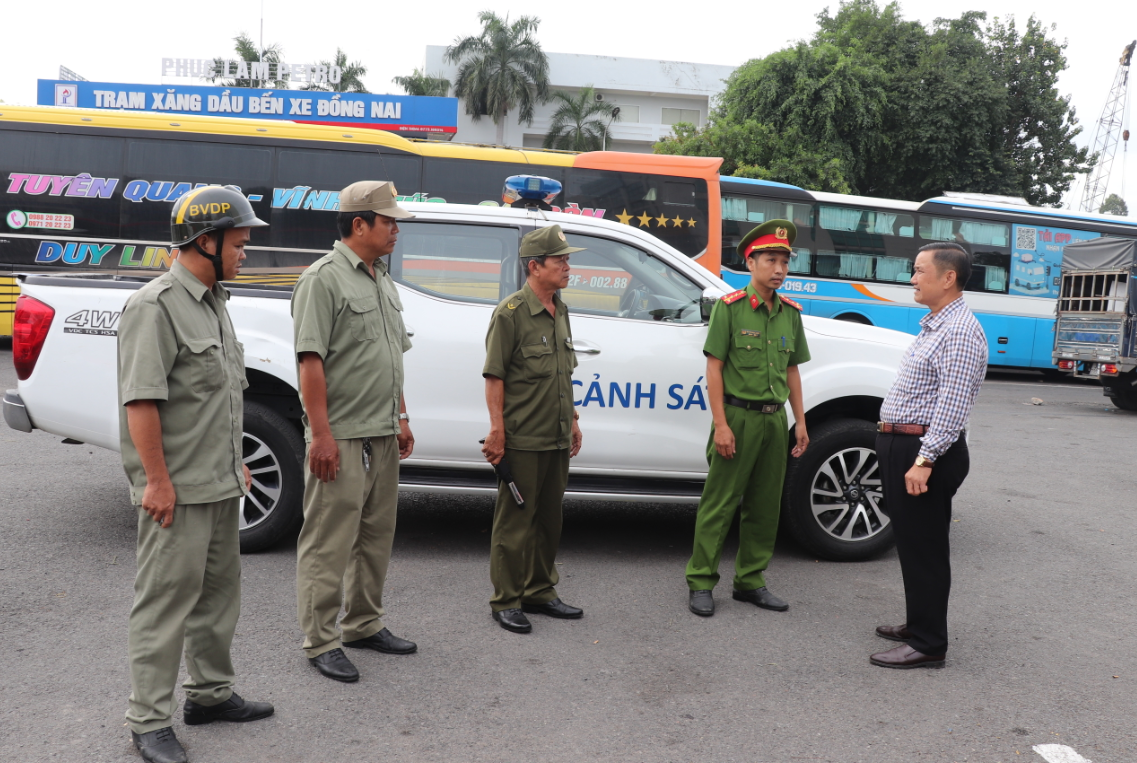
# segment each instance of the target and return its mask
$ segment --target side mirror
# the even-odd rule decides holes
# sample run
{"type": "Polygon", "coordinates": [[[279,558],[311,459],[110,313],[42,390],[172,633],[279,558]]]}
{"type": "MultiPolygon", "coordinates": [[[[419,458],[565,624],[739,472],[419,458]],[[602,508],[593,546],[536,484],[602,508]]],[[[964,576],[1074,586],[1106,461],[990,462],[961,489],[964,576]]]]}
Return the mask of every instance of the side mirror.
{"type": "Polygon", "coordinates": [[[707,287],[702,293],[700,301],[700,313],[703,321],[709,321],[714,304],[726,293],[715,287],[707,287]]]}

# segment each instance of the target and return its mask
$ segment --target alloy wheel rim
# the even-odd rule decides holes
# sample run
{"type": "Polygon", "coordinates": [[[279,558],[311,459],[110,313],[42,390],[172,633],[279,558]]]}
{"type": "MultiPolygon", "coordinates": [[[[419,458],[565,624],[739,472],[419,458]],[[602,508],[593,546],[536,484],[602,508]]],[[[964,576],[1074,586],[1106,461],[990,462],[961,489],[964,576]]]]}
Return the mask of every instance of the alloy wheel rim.
{"type": "Polygon", "coordinates": [[[812,514],[819,527],[830,537],[845,542],[863,542],[880,534],[891,522],[883,510],[884,502],[878,461],[874,449],[857,447],[841,450],[829,457],[818,469],[810,485],[810,501],[812,514]]]}
{"type": "Polygon", "coordinates": [[[243,436],[243,464],[249,468],[252,479],[252,487],[248,494],[242,498],[239,515],[239,530],[254,528],[264,522],[278,506],[282,490],[283,470],[276,456],[263,440],[246,432],[243,436]]]}

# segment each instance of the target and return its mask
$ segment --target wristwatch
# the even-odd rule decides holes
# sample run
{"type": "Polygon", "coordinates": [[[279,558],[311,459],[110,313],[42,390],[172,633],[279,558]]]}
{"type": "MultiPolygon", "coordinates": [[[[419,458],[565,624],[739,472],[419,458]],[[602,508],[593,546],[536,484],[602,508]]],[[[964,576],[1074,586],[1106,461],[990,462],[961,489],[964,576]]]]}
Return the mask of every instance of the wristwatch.
{"type": "Polygon", "coordinates": [[[409,415],[406,413],[400,413],[398,416],[398,420],[403,421],[407,421],[409,424],[409,415]]]}
{"type": "Polygon", "coordinates": [[[922,456],[918,456],[913,464],[918,467],[933,468],[934,462],[922,456]]]}

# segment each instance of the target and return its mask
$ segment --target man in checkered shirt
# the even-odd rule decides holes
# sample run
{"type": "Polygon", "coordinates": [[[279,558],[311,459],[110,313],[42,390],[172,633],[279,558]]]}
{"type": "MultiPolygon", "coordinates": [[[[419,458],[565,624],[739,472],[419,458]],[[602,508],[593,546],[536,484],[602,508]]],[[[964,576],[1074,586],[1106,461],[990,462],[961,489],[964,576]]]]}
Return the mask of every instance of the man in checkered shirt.
{"type": "Polygon", "coordinates": [[[887,512],[893,525],[905,589],[907,620],[905,625],[877,627],[877,636],[904,643],[899,647],[870,656],[873,665],[892,668],[943,667],[948,644],[947,613],[950,584],[949,533],[952,499],[969,472],[969,457],[964,431],[986,371],[988,348],[984,332],[963,299],[963,290],[972,272],[970,257],[962,247],[953,243],[933,243],[921,248],[915,260],[912,280],[915,301],[932,311],[920,321],[922,330],[905,355],[899,374],[883,404],[876,445],[887,512]]]}

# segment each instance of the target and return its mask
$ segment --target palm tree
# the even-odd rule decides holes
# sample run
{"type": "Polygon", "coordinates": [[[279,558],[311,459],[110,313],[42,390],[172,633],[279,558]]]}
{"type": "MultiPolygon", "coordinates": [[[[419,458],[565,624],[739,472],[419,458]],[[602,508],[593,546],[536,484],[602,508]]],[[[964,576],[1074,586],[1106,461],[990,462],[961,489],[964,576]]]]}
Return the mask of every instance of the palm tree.
{"type": "MultiPolygon", "coordinates": [[[[283,51],[279,44],[274,44],[258,52],[256,45],[246,33],[242,32],[235,39],[235,51],[240,59],[247,63],[262,62],[271,64],[270,71],[276,72],[283,51]]],[[[212,82],[219,82],[224,87],[245,87],[263,89],[287,89],[288,85],[287,81],[283,79],[259,79],[243,78],[225,79],[221,73],[225,68],[225,59],[214,59],[214,75],[204,78],[212,82]]]]}
{"type": "Polygon", "coordinates": [[[367,69],[359,60],[348,65],[346,53],[338,47],[334,64],[327,61],[321,61],[320,65],[326,66],[330,76],[333,64],[341,70],[341,80],[337,83],[310,83],[304,86],[302,90],[313,90],[337,92],[370,93],[370,91],[362,84],[362,77],[367,75],[367,69]]]}
{"type": "Polygon", "coordinates": [[[582,88],[576,96],[562,91],[554,92],[551,100],[559,103],[553,114],[549,130],[544,139],[543,147],[576,151],[589,151],[602,150],[611,138],[608,128],[611,122],[620,119],[614,104],[596,100],[594,89],[589,85],[582,88]]]}
{"type": "Polygon", "coordinates": [[[447,48],[445,56],[448,62],[459,64],[454,90],[456,96],[465,100],[466,111],[476,122],[484,115],[490,116],[497,127],[497,145],[504,144],[505,117],[511,108],[517,107],[519,123],[532,124],[534,104],[547,101],[549,87],[548,60],[533,35],[540,21],[535,17],[523,16],[511,24],[490,11],[483,11],[478,16],[484,27],[480,35],[458,38],[447,48]]]}
{"type": "Polygon", "coordinates": [[[446,97],[450,88],[450,81],[440,75],[429,75],[416,68],[411,75],[393,77],[393,82],[403,88],[408,95],[446,97]]]}

